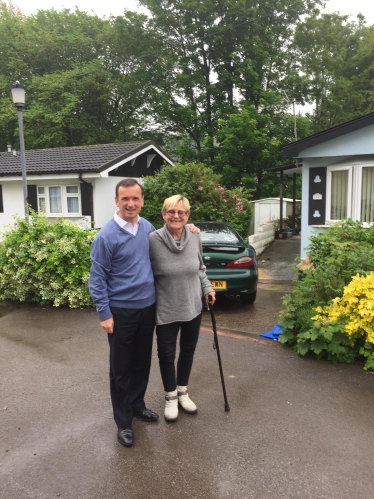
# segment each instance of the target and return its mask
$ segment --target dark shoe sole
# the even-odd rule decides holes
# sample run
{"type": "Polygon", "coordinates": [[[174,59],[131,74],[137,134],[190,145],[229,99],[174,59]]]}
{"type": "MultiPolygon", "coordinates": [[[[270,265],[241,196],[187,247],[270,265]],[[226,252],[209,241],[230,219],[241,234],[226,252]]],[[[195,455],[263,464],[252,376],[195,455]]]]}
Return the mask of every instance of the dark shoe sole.
{"type": "Polygon", "coordinates": [[[197,409],[193,411],[189,411],[183,408],[183,406],[179,403],[178,402],[179,407],[186,413],[192,415],[192,414],[196,414],[198,410],[197,409]]]}
{"type": "Polygon", "coordinates": [[[122,445],[126,447],[130,447],[134,444],[134,440],[133,438],[133,442],[129,444],[127,443],[126,443],[118,438],[117,437],[117,441],[122,445]]]}
{"type": "Polygon", "coordinates": [[[154,419],[147,419],[142,417],[142,416],[135,414],[133,414],[133,416],[140,420],[144,422],[152,423],[158,421],[159,417],[158,417],[154,419]]]}

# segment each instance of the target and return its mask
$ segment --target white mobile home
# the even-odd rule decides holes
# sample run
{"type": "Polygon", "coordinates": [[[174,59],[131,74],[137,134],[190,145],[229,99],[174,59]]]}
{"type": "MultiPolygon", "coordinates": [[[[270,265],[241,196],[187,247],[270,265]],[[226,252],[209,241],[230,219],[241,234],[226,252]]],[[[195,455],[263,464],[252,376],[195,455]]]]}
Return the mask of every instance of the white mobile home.
{"type": "Polygon", "coordinates": [[[374,112],[342,124],[287,145],[284,149],[285,156],[302,160],[302,207],[301,258],[307,257],[305,249],[308,244],[308,239],[314,230],[322,230],[330,222],[347,219],[361,221],[364,226],[374,223],[374,112]]]}
{"type": "MultiPolygon", "coordinates": [[[[26,151],[26,162],[28,202],[35,211],[44,211],[51,221],[59,217],[69,218],[76,223],[100,228],[113,216],[115,209],[114,198],[116,185],[121,178],[131,177],[139,180],[143,177],[151,175],[162,168],[163,163],[173,164],[172,159],[152,141],[139,141],[139,142],[104,144],[100,145],[31,150],[26,151]]],[[[20,154],[9,151],[0,154],[0,233],[7,224],[13,224],[15,214],[24,215],[23,191],[20,154]]]]}

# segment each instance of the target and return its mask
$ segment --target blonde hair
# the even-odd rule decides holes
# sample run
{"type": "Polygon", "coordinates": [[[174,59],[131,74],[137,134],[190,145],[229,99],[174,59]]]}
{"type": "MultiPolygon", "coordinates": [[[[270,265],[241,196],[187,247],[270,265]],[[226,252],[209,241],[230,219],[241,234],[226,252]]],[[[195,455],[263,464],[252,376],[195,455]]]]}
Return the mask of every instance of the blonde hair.
{"type": "Polygon", "coordinates": [[[183,208],[183,210],[187,212],[188,214],[190,211],[190,206],[189,202],[187,198],[179,194],[170,197],[166,199],[165,200],[163,204],[162,211],[165,212],[169,210],[169,209],[173,209],[177,204],[181,204],[183,208]]]}

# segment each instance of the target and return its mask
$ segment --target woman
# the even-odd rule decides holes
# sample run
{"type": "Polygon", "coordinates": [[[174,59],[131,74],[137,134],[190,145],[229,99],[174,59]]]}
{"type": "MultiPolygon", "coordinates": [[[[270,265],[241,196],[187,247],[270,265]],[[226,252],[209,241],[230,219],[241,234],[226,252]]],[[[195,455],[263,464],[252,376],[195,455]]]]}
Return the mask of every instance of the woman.
{"type": "Polygon", "coordinates": [[[213,305],[215,301],[215,294],[206,275],[202,257],[202,247],[199,234],[191,233],[185,226],[188,220],[190,212],[190,206],[188,200],[181,195],[175,195],[165,200],[162,210],[162,215],[165,222],[165,226],[149,235],[151,263],[154,275],[156,291],[156,331],[160,369],[165,392],[165,410],[164,414],[166,421],[171,422],[176,421],[178,417],[178,401],[183,410],[190,414],[196,413],[197,409],[195,403],[188,397],[187,388],[200,328],[202,313],[202,296],[213,305]],[[175,373],[175,360],[177,337],[180,329],[180,352],[177,365],[177,373],[175,373]]]}

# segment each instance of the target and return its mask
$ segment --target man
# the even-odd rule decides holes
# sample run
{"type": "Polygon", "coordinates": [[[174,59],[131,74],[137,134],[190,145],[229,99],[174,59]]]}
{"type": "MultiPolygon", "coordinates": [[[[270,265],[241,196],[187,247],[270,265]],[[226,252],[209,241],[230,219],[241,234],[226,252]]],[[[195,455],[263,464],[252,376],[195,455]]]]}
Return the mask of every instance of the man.
{"type": "Polygon", "coordinates": [[[92,263],[89,285],[90,292],[98,312],[101,326],[108,334],[110,350],[110,388],[114,419],[118,428],[117,440],[123,445],[130,448],[134,442],[132,423],[133,416],[147,422],[154,422],[158,420],[158,414],[146,408],[144,398],[149,378],[155,317],[155,291],[152,270],[150,265],[148,235],[156,228],[138,214],[144,204],[143,187],[134,179],[124,179],[117,184],[115,200],[118,210],[113,217],[99,232],[92,245],[91,255],[92,263]]]}

